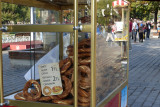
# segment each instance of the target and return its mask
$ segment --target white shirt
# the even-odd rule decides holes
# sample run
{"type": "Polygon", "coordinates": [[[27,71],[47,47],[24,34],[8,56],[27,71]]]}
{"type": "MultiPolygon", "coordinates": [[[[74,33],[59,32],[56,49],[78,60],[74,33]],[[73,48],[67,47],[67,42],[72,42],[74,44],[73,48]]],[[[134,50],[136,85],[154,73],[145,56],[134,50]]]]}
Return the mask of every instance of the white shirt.
{"type": "Polygon", "coordinates": [[[136,22],[134,22],[132,26],[132,30],[137,29],[137,25],[138,26],[136,22]]]}
{"type": "Polygon", "coordinates": [[[150,25],[148,25],[148,29],[150,29],[150,25]]]}

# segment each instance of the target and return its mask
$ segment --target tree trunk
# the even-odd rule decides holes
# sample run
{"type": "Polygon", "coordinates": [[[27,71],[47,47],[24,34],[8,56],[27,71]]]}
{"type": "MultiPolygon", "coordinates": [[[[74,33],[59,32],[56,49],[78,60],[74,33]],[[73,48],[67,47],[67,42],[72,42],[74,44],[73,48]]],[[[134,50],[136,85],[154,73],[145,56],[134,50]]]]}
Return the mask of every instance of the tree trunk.
{"type": "Polygon", "coordinates": [[[154,29],[157,29],[157,18],[158,12],[158,8],[156,8],[154,15],[154,29]]]}

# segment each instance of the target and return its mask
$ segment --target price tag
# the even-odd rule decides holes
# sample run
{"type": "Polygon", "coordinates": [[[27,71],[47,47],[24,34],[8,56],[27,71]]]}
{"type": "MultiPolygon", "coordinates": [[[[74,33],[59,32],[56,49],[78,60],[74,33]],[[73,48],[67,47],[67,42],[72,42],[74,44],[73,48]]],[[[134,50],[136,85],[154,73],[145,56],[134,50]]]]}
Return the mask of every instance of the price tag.
{"type": "Polygon", "coordinates": [[[50,63],[52,64],[47,64],[39,65],[38,68],[40,79],[41,86],[42,92],[43,95],[45,96],[58,95],[62,93],[63,91],[61,78],[60,74],[59,63],[50,63]]]}

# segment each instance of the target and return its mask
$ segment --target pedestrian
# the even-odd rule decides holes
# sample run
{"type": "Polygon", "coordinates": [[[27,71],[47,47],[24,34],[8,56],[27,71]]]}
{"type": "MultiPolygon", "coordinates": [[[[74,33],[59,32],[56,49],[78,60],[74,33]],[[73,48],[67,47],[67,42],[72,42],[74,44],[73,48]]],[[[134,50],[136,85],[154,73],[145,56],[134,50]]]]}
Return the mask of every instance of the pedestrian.
{"type": "Polygon", "coordinates": [[[106,41],[109,41],[109,37],[113,42],[114,40],[112,30],[112,25],[110,23],[108,26],[108,32],[107,36],[106,41]]]}
{"type": "Polygon", "coordinates": [[[159,19],[157,26],[157,33],[159,33],[159,37],[157,38],[160,38],[160,21],[159,19]]]}
{"type": "Polygon", "coordinates": [[[151,24],[149,20],[147,24],[146,23],[147,31],[147,37],[149,40],[150,36],[151,24]]]}
{"type": "Polygon", "coordinates": [[[136,20],[135,18],[132,26],[133,37],[134,39],[134,43],[136,43],[136,39],[137,31],[137,25],[138,27],[136,20]]]}
{"type": "Polygon", "coordinates": [[[113,22],[112,29],[112,34],[114,39],[118,37],[116,37],[117,28],[116,24],[113,22]]]}
{"type": "Polygon", "coordinates": [[[97,36],[100,36],[101,34],[101,30],[100,32],[101,29],[99,24],[97,22],[97,36]]]}
{"type": "Polygon", "coordinates": [[[133,23],[131,18],[130,20],[129,25],[129,50],[133,49],[132,48],[131,43],[132,31],[132,27],[133,23]]]}
{"type": "Polygon", "coordinates": [[[105,38],[106,33],[105,28],[105,26],[102,26],[102,36],[105,38]]]}
{"type": "Polygon", "coordinates": [[[145,24],[144,22],[143,26],[144,25],[143,29],[144,28],[143,32],[144,30],[144,35],[143,39],[145,40],[146,36],[147,28],[145,24]]]}
{"type": "Polygon", "coordinates": [[[136,35],[138,39],[140,38],[139,35],[139,21],[137,22],[136,31],[136,35]]]}
{"type": "Polygon", "coordinates": [[[144,33],[143,28],[144,27],[142,22],[141,20],[139,27],[139,42],[143,42],[143,31],[144,33]]]}

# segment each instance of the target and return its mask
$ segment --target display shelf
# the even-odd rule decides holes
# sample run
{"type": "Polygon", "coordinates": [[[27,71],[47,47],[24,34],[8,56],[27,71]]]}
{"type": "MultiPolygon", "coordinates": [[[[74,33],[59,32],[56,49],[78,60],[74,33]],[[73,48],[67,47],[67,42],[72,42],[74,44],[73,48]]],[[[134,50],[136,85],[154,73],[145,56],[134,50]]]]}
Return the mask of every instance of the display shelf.
{"type": "MultiPolygon", "coordinates": [[[[109,31],[103,36],[97,34],[97,0],[82,0],[80,1],[74,0],[25,0],[0,0],[0,4],[2,2],[13,4],[22,5],[30,7],[44,8],[50,10],[55,10],[59,12],[59,19],[57,23],[61,24],[45,24],[15,25],[4,25],[2,26],[8,29],[4,32],[33,32],[33,34],[41,32],[41,34],[48,32],[48,34],[44,35],[42,45],[41,44],[45,51],[42,57],[41,55],[37,61],[36,59],[36,47],[32,47],[35,52],[31,54],[30,63],[31,67],[29,70],[31,77],[25,80],[33,78],[39,82],[39,77],[34,75],[38,74],[38,66],[42,64],[54,63],[61,64],[60,62],[63,60],[63,64],[60,68],[60,76],[68,78],[67,82],[64,80],[62,81],[64,92],[68,89],[68,93],[65,97],[61,98],[61,94],[58,96],[59,100],[66,100],[71,99],[73,102],[68,105],[68,103],[64,105],[59,104],[55,104],[55,99],[47,96],[47,98],[52,98],[47,101],[43,102],[39,99],[45,96],[41,95],[35,102],[29,101],[28,96],[24,96],[27,101],[22,101],[16,100],[12,97],[17,93],[15,93],[9,96],[3,98],[3,75],[2,64],[0,66],[0,77],[2,77],[0,80],[0,87],[2,87],[0,90],[0,102],[2,106],[4,103],[4,99],[8,101],[8,104],[12,106],[29,107],[79,107],[77,106],[103,107],[113,98],[119,93],[120,93],[123,88],[128,85],[129,55],[129,42],[128,36],[129,32],[128,28],[129,16],[129,11],[126,9],[130,6],[124,8],[119,6],[116,6],[120,9],[116,15],[122,20],[123,24],[123,31],[117,33],[117,39],[111,42],[104,37],[105,36],[113,35],[109,31]],[[70,24],[63,24],[63,10],[67,9],[71,9],[75,12],[71,16],[74,21],[70,24]],[[79,22],[81,18],[79,18],[79,13],[84,14],[85,9],[90,9],[90,16],[86,17],[84,15],[83,23],[79,22]],[[71,63],[69,67],[66,72],[73,68],[73,70],[70,75],[61,72],[64,70],[62,68],[69,62],[71,63]],[[85,23],[84,18],[90,18],[86,25],[85,23]],[[85,93],[85,97],[81,95],[80,89],[85,93]],[[67,32],[67,36],[65,39],[63,34],[65,32],[67,32]],[[48,51],[45,50],[46,46],[47,47],[51,50],[48,51]],[[89,37],[87,33],[92,33],[89,37]],[[65,51],[68,56],[64,56],[65,51]],[[53,47],[53,41],[56,42],[53,47]],[[83,60],[88,61],[84,63],[83,64],[83,60]],[[79,11],[80,7],[83,11],[79,11]],[[68,44],[65,45],[67,40],[68,44]],[[128,59],[124,59],[125,56],[128,59]],[[68,84],[70,80],[71,84],[68,84]],[[85,71],[82,70],[85,68],[85,71]],[[64,61],[68,61],[67,63],[64,61]],[[69,89],[67,88],[71,86],[69,89]]],[[[103,27],[110,27],[114,23],[108,23],[103,27]]],[[[34,46],[35,38],[29,42],[33,43],[31,44],[34,46]]],[[[2,53],[1,55],[1,63],[2,61],[2,53]]],[[[53,15],[48,15],[49,18],[53,15]]],[[[22,61],[24,56],[21,56],[22,61]]],[[[38,95],[32,93],[29,94],[38,95]]],[[[30,54],[28,52],[27,56],[30,54]]],[[[0,27],[2,27],[1,23],[0,27]]],[[[44,89],[41,90],[44,91],[44,89]]]]}

